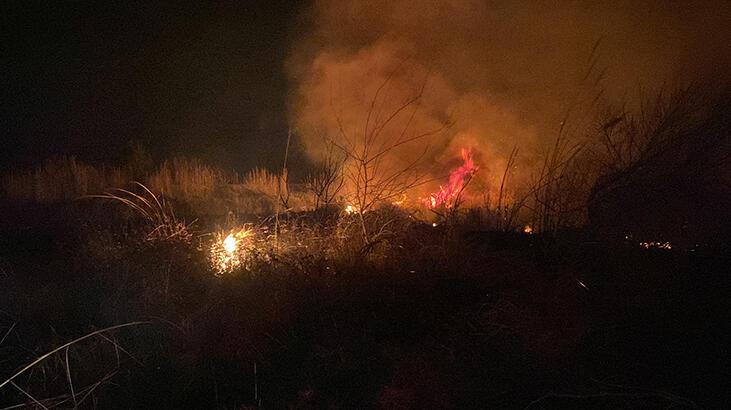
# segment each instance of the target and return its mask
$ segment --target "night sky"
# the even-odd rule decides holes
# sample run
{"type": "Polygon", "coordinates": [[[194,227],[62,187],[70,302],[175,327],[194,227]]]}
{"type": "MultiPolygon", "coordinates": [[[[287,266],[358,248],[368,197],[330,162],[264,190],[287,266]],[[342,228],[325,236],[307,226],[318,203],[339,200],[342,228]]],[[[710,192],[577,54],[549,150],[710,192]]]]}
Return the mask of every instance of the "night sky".
{"type": "Polygon", "coordinates": [[[257,1],[225,2],[213,6],[194,4],[139,2],[96,3],[58,2],[32,6],[20,1],[14,6],[2,6],[2,86],[4,93],[0,122],[3,140],[0,161],[2,168],[33,164],[54,155],[71,154],[91,163],[118,163],[124,161],[132,144],[143,144],[159,159],[179,154],[198,157],[225,167],[245,170],[255,165],[274,166],[281,162],[287,131],[285,60],[295,32],[301,5],[291,1],[257,1]]]}

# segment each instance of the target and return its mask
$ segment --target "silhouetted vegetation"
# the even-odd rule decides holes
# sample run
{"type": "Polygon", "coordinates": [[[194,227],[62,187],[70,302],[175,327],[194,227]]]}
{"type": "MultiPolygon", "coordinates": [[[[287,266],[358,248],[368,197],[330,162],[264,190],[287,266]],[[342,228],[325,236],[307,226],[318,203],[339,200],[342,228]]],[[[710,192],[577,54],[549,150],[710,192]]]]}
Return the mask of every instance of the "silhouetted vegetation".
{"type": "Polygon", "coordinates": [[[303,185],[288,180],[286,166],[279,172],[256,169],[243,176],[192,160],[176,158],[153,168],[142,153],[133,165],[100,169],[67,157],[6,176],[0,212],[0,402],[7,408],[79,407],[85,408],[207,408],[676,408],[719,407],[728,400],[724,369],[728,257],[729,159],[728,93],[704,94],[688,90],[658,98],[637,116],[612,112],[597,126],[598,140],[578,144],[562,134],[548,153],[531,187],[512,187],[508,172],[519,151],[510,154],[497,200],[479,206],[458,201],[436,219],[433,213],[393,201],[420,179],[410,164],[374,178],[374,162],[355,148],[333,146],[327,159],[303,185]],[[220,268],[210,254],[215,247],[237,261],[220,268]],[[353,198],[340,193],[349,177],[356,187],[353,198]]]}

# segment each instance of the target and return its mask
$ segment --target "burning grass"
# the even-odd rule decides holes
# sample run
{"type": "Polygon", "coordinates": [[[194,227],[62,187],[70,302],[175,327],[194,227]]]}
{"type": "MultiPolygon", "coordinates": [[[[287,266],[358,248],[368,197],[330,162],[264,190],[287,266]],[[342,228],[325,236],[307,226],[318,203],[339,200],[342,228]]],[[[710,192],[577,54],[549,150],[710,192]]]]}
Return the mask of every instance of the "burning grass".
{"type": "Polygon", "coordinates": [[[430,195],[424,201],[425,205],[431,209],[437,209],[441,207],[448,209],[458,206],[462,195],[478,168],[475,164],[472,157],[472,153],[469,149],[463,148],[461,152],[463,163],[461,166],[455,169],[450,173],[448,183],[440,187],[438,191],[430,195]]]}
{"type": "Polygon", "coordinates": [[[213,240],[209,247],[209,258],[212,268],[217,275],[222,275],[243,269],[250,268],[249,262],[258,254],[253,238],[256,232],[251,228],[243,227],[238,230],[232,230],[228,232],[217,232],[213,234],[213,240]]]}

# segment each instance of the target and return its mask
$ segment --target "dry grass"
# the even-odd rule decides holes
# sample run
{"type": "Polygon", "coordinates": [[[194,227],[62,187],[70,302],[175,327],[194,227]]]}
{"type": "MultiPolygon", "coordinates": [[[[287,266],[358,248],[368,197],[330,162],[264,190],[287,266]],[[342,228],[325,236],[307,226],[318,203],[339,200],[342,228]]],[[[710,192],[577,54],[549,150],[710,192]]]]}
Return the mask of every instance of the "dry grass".
{"type": "MultiPolygon", "coordinates": [[[[244,179],[234,171],[227,171],[204,163],[196,159],[179,157],[166,161],[151,174],[140,178],[146,187],[157,196],[175,202],[179,209],[198,216],[223,215],[229,212],[252,215],[264,215],[272,213],[277,203],[277,198],[281,197],[282,210],[292,209],[303,210],[311,208],[304,192],[289,189],[290,185],[286,183],[286,172],[280,189],[277,175],[262,169],[254,169],[244,179]]],[[[132,180],[131,175],[125,171],[126,167],[96,167],[79,161],[73,157],[64,157],[57,159],[49,160],[34,169],[13,171],[3,177],[2,186],[4,198],[16,201],[32,201],[42,203],[57,203],[71,201],[85,196],[98,195],[129,184],[132,180]]]]}
{"type": "MultiPolygon", "coordinates": [[[[265,169],[261,168],[255,168],[247,174],[243,182],[243,186],[252,191],[263,195],[274,200],[281,194],[281,196],[286,197],[288,193],[287,184],[285,183],[280,184],[280,178],[276,175],[265,169]]],[[[282,179],[286,181],[286,173],[282,179]]]]}
{"type": "Polygon", "coordinates": [[[311,210],[315,208],[314,200],[307,194],[305,186],[297,187],[288,180],[288,172],[285,168],[280,176],[275,174],[265,169],[260,168],[256,168],[247,174],[241,185],[247,190],[266,199],[271,205],[271,210],[274,210],[278,202],[281,210],[286,211],[290,210],[301,211],[311,210]]]}
{"type": "Polygon", "coordinates": [[[211,197],[218,186],[239,183],[239,176],[234,172],[227,172],[203,163],[199,160],[179,157],[164,162],[158,170],[147,178],[147,185],[154,191],[159,192],[181,201],[190,202],[211,197]]]}
{"type": "Polygon", "coordinates": [[[102,192],[110,187],[121,186],[128,182],[128,176],[118,167],[95,167],[77,161],[74,156],[48,160],[34,169],[17,172],[12,172],[3,179],[3,188],[7,197],[11,199],[47,203],[73,200],[85,195],[96,194],[102,192]]]}
{"type": "Polygon", "coordinates": [[[88,399],[94,400],[94,394],[98,387],[105,383],[119,371],[119,361],[116,369],[108,372],[94,383],[75,389],[73,383],[69,360],[69,348],[79,345],[86,340],[98,336],[115,347],[115,352],[119,353],[120,350],[127,353],[125,349],[121,348],[116,341],[104,335],[119,329],[149,324],[149,321],[134,321],[97,330],[75,339],[39,356],[9,377],[0,384],[0,390],[13,386],[25,399],[25,403],[4,408],[40,408],[45,409],[71,405],[76,409],[88,399]],[[60,354],[64,352],[64,358],[60,360],[64,363],[63,367],[65,371],[68,384],[69,393],[53,397],[37,399],[30,388],[35,369],[42,368],[37,372],[45,377],[47,371],[43,366],[43,362],[48,362],[50,358],[60,354]],[[25,389],[15,382],[20,381],[24,378],[25,389]]]}
{"type": "Polygon", "coordinates": [[[177,240],[189,243],[192,239],[192,235],[189,229],[189,225],[177,217],[172,206],[166,201],[164,196],[157,196],[150,189],[144,185],[136,182],[135,185],[143,191],[139,194],[128,190],[118,188],[101,195],[93,195],[88,197],[95,198],[108,199],[120,202],[125,205],[130,209],[139,214],[149,226],[146,240],[177,240]]]}

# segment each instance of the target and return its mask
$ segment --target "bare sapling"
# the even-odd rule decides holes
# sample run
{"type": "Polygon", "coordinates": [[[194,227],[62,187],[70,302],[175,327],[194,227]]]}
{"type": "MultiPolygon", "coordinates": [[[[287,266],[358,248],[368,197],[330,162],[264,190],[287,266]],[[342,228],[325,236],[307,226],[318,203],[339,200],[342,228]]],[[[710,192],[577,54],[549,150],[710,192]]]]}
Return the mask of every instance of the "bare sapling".
{"type": "Polygon", "coordinates": [[[386,204],[404,196],[408,191],[424,182],[425,174],[420,168],[429,148],[428,143],[422,148],[415,146],[429,137],[437,134],[447,128],[447,124],[422,132],[416,132],[412,129],[427,82],[426,77],[415,91],[389,110],[382,95],[394,73],[390,74],[378,87],[365,113],[363,127],[358,131],[352,132],[345,127],[340,116],[336,115],[338,130],[337,136],[328,139],[344,156],[343,173],[347,187],[346,199],[349,212],[355,215],[359,223],[365,250],[372,248],[374,242],[378,242],[389,234],[387,227],[395,221],[391,218],[384,220],[378,218],[369,218],[369,213],[381,205],[386,204]],[[406,161],[394,159],[396,152],[410,147],[414,153],[406,161]],[[374,226],[368,223],[372,219],[374,226]]]}

